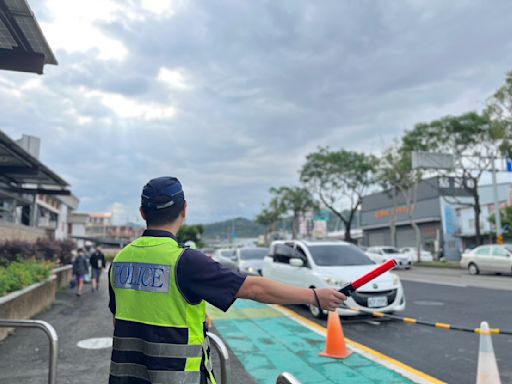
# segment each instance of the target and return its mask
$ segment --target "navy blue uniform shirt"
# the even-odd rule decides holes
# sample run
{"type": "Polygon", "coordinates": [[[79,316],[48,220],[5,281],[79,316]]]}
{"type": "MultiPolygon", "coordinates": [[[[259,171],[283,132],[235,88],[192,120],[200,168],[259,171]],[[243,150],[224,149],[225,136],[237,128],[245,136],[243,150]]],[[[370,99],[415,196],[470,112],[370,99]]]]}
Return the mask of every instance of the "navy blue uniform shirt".
{"type": "MultiPolygon", "coordinates": [[[[189,304],[198,304],[203,300],[223,311],[227,311],[236,299],[236,296],[247,275],[230,270],[199,251],[187,248],[185,249],[176,266],[177,270],[177,284],[180,291],[189,304]]],[[[170,232],[159,230],[145,230],[142,236],[155,237],[170,237],[177,241],[176,237],[170,232]]],[[[115,296],[110,283],[109,290],[110,298],[109,307],[111,312],[115,315],[116,307],[115,296]]]]}

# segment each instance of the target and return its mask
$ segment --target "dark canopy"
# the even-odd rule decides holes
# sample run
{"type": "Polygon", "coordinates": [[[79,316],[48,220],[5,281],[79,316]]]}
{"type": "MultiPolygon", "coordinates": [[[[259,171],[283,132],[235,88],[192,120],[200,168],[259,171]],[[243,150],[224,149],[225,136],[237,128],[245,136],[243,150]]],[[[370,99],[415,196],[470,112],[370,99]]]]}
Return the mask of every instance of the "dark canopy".
{"type": "Polygon", "coordinates": [[[23,194],[32,194],[36,193],[41,194],[61,194],[66,195],[71,193],[67,189],[68,183],[27,152],[11,139],[4,133],[0,130],[0,191],[23,194]]]}
{"type": "Polygon", "coordinates": [[[49,64],[57,65],[57,61],[50,48],[26,0],[0,0],[0,69],[35,73],[42,74],[44,65],[49,64]]]}

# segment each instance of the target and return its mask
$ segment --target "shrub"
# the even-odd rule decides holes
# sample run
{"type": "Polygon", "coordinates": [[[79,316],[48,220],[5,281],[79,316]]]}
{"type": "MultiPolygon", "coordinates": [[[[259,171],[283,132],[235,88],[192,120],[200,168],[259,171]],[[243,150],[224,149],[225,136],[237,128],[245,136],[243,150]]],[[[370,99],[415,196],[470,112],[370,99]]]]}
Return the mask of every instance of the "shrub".
{"type": "Polygon", "coordinates": [[[32,284],[44,281],[51,275],[54,264],[50,262],[41,261],[37,261],[34,259],[29,260],[12,262],[8,267],[0,267],[0,296],[4,295],[7,293],[22,289],[23,288],[32,284]]]}
{"type": "Polygon", "coordinates": [[[70,264],[72,256],[71,252],[75,245],[73,241],[69,240],[58,241],[46,239],[39,239],[34,243],[16,240],[6,241],[0,244],[0,265],[5,267],[16,261],[28,260],[34,258],[43,261],[52,261],[59,262],[62,264],[70,264]]]}
{"type": "Polygon", "coordinates": [[[6,241],[0,245],[0,266],[5,266],[14,261],[23,259],[34,258],[35,254],[34,244],[28,242],[17,240],[10,241],[6,241]]]}
{"type": "Polygon", "coordinates": [[[73,240],[64,240],[59,242],[60,244],[60,250],[59,257],[60,263],[64,265],[73,263],[72,262],[72,251],[76,246],[73,240]]]}
{"type": "Polygon", "coordinates": [[[50,240],[51,239],[38,238],[35,244],[35,253],[36,259],[41,260],[54,260],[58,258],[60,254],[60,245],[58,241],[50,240]]]}

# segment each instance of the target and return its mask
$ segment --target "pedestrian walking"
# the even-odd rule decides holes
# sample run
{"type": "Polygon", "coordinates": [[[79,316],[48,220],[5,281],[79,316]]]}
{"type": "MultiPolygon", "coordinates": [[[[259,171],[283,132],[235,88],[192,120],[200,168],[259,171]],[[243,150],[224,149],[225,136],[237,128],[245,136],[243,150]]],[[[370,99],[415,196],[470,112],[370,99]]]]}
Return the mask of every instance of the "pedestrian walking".
{"type": "Polygon", "coordinates": [[[75,277],[76,285],[77,289],[76,294],[77,296],[81,296],[83,290],[84,280],[85,275],[88,271],[88,263],[82,248],[77,250],[77,255],[73,262],[73,273],[75,277]]]}
{"type": "Polygon", "coordinates": [[[237,298],[252,299],[263,303],[284,304],[312,304],[326,310],[336,310],[347,297],[333,288],[306,289],[285,285],[260,276],[250,276],[228,269],[197,250],[185,248],[178,243],[176,236],[187,215],[187,204],[182,186],[178,179],[173,177],[160,177],[147,182],[142,191],[140,212],[147,226],[142,236],[131,243],[116,256],[109,271],[110,309],[114,317],[114,339],[109,380],[109,384],[170,383],[205,384],[216,383],[212,368],[206,322],[206,302],[226,312],[237,298]]]}
{"type": "Polygon", "coordinates": [[[91,255],[89,260],[91,268],[92,288],[92,292],[99,290],[99,285],[100,277],[102,272],[106,267],[106,262],[105,257],[100,247],[98,245],[95,250],[91,255]]]}

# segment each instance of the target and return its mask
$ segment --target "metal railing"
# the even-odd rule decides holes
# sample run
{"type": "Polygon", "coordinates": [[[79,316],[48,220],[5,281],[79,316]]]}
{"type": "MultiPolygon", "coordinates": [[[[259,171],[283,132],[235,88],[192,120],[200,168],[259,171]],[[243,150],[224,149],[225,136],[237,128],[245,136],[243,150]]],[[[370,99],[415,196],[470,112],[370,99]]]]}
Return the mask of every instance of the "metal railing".
{"type": "Polygon", "coordinates": [[[284,372],[280,374],[277,379],[276,384],[301,384],[293,375],[287,372],[284,372]]]}
{"type": "Polygon", "coordinates": [[[211,341],[211,343],[214,347],[218,353],[221,365],[220,384],[231,384],[231,373],[230,360],[228,351],[227,347],[220,337],[212,333],[208,332],[207,331],[207,335],[211,341]]]}
{"type": "Polygon", "coordinates": [[[0,319],[0,327],[15,328],[35,328],[43,330],[49,339],[49,359],[48,380],[48,384],[56,384],[58,349],[58,337],[56,332],[52,325],[44,321],[36,320],[12,320],[0,319]]]}

